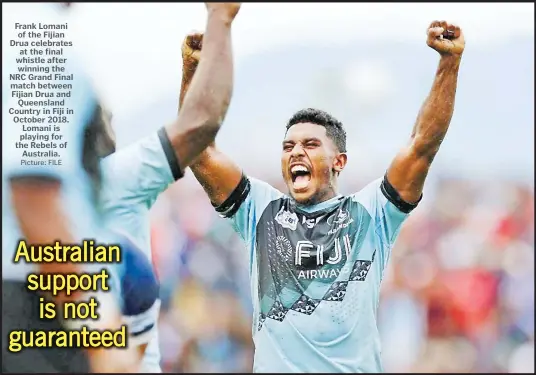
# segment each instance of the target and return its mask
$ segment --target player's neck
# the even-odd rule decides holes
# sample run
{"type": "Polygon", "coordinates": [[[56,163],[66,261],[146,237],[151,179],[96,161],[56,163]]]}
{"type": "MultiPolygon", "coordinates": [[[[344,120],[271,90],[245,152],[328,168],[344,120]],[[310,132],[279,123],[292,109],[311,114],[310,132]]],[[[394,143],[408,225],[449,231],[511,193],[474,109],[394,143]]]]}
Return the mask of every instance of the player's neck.
{"type": "Polygon", "coordinates": [[[312,197],[307,201],[305,202],[296,202],[299,206],[303,206],[307,207],[310,206],[314,206],[330,200],[340,195],[338,193],[335,189],[328,189],[330,190],[323,191],[312,197]]]}
{"type": "Polygon", "coordinates": [[[325,192],[316,200],[315,204],[321,203],[326,201],[330,200],[339,195],[337,191],[334,189],[328,189],[330,190],[325,192]]]}
{"type": "Polygon", "coordinates": [[[338,190],[338,186],[336,177],[332,177],[328,186],[324,191],[320,192],[319,191],[318,198],[314,200],[316,201],[315,204],[318,204],[327,201],[336,197],[339,195],[338,190]]]}

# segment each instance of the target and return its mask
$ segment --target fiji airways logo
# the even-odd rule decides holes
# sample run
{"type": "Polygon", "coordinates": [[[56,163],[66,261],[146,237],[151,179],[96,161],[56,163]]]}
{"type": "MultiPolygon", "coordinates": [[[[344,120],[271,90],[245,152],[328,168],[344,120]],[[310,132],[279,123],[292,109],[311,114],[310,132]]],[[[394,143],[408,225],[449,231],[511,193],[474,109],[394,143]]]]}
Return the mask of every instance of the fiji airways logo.
{"type": "Polygon", "coordinates": [[[298,279],[327,278],[337,278],[341,272],[343,257],[343,250],[347,260],[349,257],[351,249],[350,237],[346,235],[341,238],[334,239],[334,253],[326,260],[324,256],[325,250],[325,245],[316,245],[309,241],[305,240],[297,242],[295,250],[295,257],[294,262],[296,266],[303,266],[304,260],[314,257],[316,262],[316,266],[319,267],[325,264],[336,265],[341,263],[341,267],[337,269],[319,270],[300,270],[298,274],[298,279]]]}
{"type": "Polygon", "coordinates": [[[275,221],[279,223],[283,228],[286,228],[294,231],[297,228],[298,220],[296,213],[287,211],[282,208],[281,209],[277,214],[275,217],[275,221]]]}
{"type": "Polygon", "coordinates": [[[334,234],[338,232],[338,231],[347,227],[354,222],[347,210],[341,209],[335,213],[327,219],[327,224],[331,226],[331,228],[327,234],[334,234]]]}

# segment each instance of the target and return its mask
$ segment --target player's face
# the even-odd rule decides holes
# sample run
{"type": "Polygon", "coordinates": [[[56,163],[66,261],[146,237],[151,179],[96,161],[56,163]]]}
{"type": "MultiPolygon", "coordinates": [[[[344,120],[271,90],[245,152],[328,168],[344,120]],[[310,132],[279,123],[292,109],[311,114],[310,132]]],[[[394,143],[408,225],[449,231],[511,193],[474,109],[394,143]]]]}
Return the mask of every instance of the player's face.
{"type": "Polygon", "coordinates": [[[300,204],[313,204],[330,198],[335,195],[335,189],[332,180],[335,172],[340,172],[344,166],[347,157],[343,154],[339,153],[334,143],[326,134],[326,127],[310,123],[300,123],[290,127],[283,142],[281,164],[283,177],[288,187],[290,195],[300,204]]]}

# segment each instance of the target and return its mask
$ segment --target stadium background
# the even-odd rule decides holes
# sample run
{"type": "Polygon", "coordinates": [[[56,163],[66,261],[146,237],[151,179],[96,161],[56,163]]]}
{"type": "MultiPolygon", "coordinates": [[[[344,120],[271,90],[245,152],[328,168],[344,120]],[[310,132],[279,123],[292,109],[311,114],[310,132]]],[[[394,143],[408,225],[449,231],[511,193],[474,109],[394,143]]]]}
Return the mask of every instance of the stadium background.
{"type": "MultiPolygon", "coordinates": [[[[353,192],[383,173],[395,152],[406,140],[434,76],[438,55],[425,45],[425,28],[436,18],[459,23],[467,35],[467,46],[461,69],[455,113],[449,133],[436,160],[425,189],[425,198],[402,230],[383,283],[379,314],[386,371],[476,372],[481,371],[505,372],[534,371],[534,142],[534,4],[442,4],[244,4],[233,28],[236,80],[232,106],[217,142],[250,174],[280,187],[279,152],[285,121],[295,110],[312,105],[331,112],[345,123],[348,134],[349,164],[342,177],[342,193],[353,192]]],[[[244,248],[227,223],[217,217],[191,174],[162,194],[152,212],[152,251],[162,285],[163,308],[159,324],[164,371],[170,372],[223,372],[250,371],[252,356],[249,285],[244,248]]],[[[157,129],[176,114],[181,71],[180,44],[187,31],[204,27],[203,4],[78,4],[73,9],[71,25],[99,90],[113,113],[119,145],[124,146],[157,129]]]]}

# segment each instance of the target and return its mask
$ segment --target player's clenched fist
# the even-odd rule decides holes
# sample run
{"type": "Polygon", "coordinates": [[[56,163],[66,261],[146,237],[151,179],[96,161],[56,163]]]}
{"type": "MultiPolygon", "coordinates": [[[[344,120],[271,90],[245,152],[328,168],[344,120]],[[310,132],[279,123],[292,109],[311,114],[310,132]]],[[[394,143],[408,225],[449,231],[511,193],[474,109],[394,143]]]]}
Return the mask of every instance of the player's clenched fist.
{"type": "Polygon", "coordinates": [[[183,42],[181,50],[182,50],[183,68],[190,70],[194,70],[199,62],[202,47],[203,37],[203,33],[193,32],[187,35],[183,42]]]}
{"type": "Polygon", "coordinates": [[[208,12],[216,14],[221,17],[227,22],[231,23],[240,9],[241,3],[218,3],[206,2],[205,4],[208,12]]]}
{"type": "Polygon", "coordinates": [[[464,52],[465,42],[463,32],[457,25],[450,24],[445,21],[433,21],[430,25],[427,32],[427,45],[439,52],[442,55],[456,55],[460,56],[464,52]]]}

